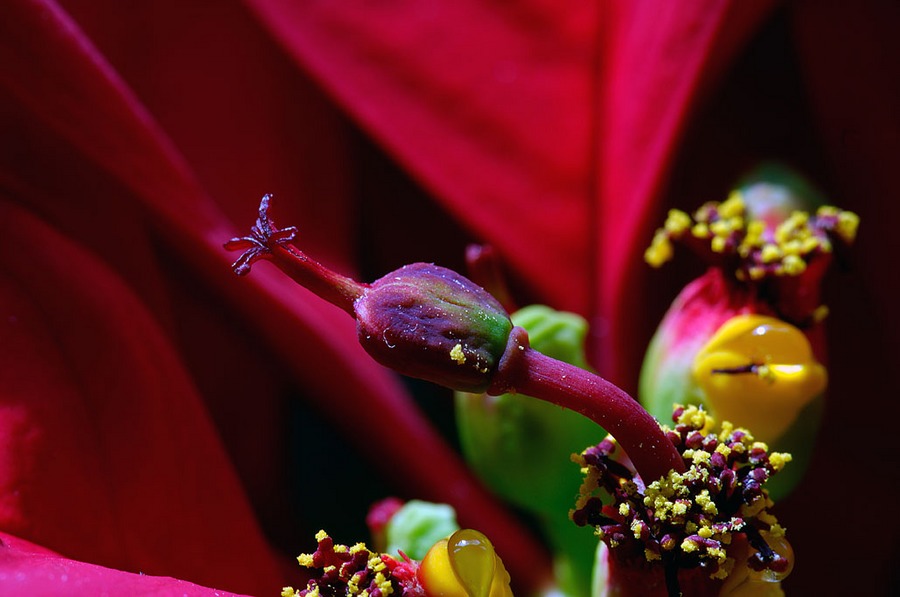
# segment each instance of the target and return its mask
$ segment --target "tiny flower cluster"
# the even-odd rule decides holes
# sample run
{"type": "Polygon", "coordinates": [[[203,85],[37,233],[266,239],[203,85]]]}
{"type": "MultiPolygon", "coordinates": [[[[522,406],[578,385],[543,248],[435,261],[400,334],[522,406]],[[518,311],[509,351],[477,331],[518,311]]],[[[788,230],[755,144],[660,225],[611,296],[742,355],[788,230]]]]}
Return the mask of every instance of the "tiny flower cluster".
{"type": "Polygon", "coordinates": [[[281,597],[326,597],[358,595],[362,597],[385,597],[392,594],[401,597],[423,597],[425,593],[417,578],[418,564],[408,559],[398,560],[388,555],[373,553],[361,542],[350,547],[335,543],[324,530],[316,534],[318,545],[315,553],[299,555],[298,560],[301,565],[314,572],[305,589],[296,590],[291,587],[284,587],[281,597]]]}
{"type": "Polygon", "coordinates": [[[803,273],[814,258],[832,253],[832,239],[836,238],[849,245],[855,238],[859,220],[856,214],[830,206],[820,207],[814,215],[801,211],[796,211],[775,226],[769,226],[765,220],[749,218],[742,191],[734,190],[725,202],[709,202],[700,207],[692,217],[681,210],[671,210],[663,227],[657,230],[651,245],[645,253],[645,259],[652,267],[658,267],[671,259],[673,254],[672,240],[678,240],[692,245],[701,252],[710,253],[727,262],[733,262],[733,274],[740,280],[756,281],[775,276],[797,276],[803,273]]]}
{"type": "Polygon", "coordinates": [[[609,438],[573,457],[585,476],[580,498],[570,516],[578,526],[592,525],[614,556],[641,566],[658,562],[665,568],[667,577],[676,577],[679,569],[703,569],[713,579],[726,579],[738,562],[770,580],[779,580],[788,574],[792,565],[790,553],[776,553],[788,549],[783,529],[768,511],[773,504],[762,484],[791,460],[788,454],[769,452],[765,444],[755,441],[749,432],[725,422],[718,434],[709,432],[714,422],[701,408],[677,406],[673,418],[675,429],[663,427],[669,439],[681,454],[687,468],[685,473],[670,472],[668,476],[647,485],[624,464],[613,457],[617,447],[614,440],[609,438]],[[731,545],[748,545],[754,552],[739,554],[731,545]],[[612,503],[605,503],[600,494],[612,495],[612,503]]]}

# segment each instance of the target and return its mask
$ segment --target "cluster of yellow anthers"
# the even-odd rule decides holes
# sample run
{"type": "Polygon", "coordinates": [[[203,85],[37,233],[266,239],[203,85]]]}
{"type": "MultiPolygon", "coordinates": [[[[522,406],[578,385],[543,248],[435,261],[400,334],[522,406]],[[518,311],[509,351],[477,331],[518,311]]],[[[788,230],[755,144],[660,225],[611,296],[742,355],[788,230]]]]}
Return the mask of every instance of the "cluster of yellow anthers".
{"type": "Polygon", "coordinates": [[[770,452],[764,443],[756,441],[747,430],[724,423],[719,434],[710,432],[714,422],[703,410],[693,407],[677,407],[674,417],[675,429],[664,427],[666,434],[681,454],[688,469],[683,473],[670,472],[667,477],[650,483],[642,491],[632,472],[611,457],[618,447],[608,439],[574,457],[585,475],[581,496],[571,517],[577,524],[594,526],[598,535],[611,549],[624,548],[624,553],[642,554],[646,562],[665,560],[680,568],[704,567],[712,578],[726,578],[736,562],[729,550],[737,533],[745,535],[757,555],[750,565],[761,571],[767,569],[778,577],[789,570],[791,562],[771,547],[785,545],[784,530],[767,510],[773,505],[762,484],[791,460],[789,454],[770,452]],[[612,503],[605,503],[598,495],[604,492],[612,496],[612,503]]]}
{"type": "Polygon", "coordinates": [[[416,577],[416,563],[372,552],[361,542],[350,547],[335,543],[324,530],[316,534],[317,550],[311,554],[303,554],[298,557],[299,564],[309,570],[313,576],[305,589],[296,590],[292,587],[283,588],[281,597],[317,597],[336,594],[366,597],[377,597],[415,595],[422,593],[416,577]]]}
{"type": "Polygon", "coordinates": [[[659,267],[673,257],[673,240],[683,240],[706,245],[712,253],[738,259],[735,274],[741,280],[759,280],[767,276],[795,276],[803,273],[812,257],[832,252],[830,234],[850,244],[856,236],[859,219],[855,213],[828,206],[820,207],[814,215],[801,211],[795,211],[786,219],[774,226],[762,219],[747,219],[746,206],[741,190],[734,190],[725,202],[709,202],[700,207],[692,217],[681,210],[671,210],[663,227],[658,229],[650,246],[645,253],[645,259],[652,267],[659,267]]]}

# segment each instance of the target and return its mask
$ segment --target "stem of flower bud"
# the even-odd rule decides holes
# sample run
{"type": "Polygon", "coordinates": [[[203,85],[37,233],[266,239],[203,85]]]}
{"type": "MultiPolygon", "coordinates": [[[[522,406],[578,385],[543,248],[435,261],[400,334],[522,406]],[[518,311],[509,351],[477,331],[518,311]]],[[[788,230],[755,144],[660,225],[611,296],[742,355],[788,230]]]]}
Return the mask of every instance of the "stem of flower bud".
{"type": "Polygon", "coordinates": [[[638,402],[617,386],[597,375],[585,370],[554,359],[530,348],[526,330],[516,326],[511,332],[508,345],[488,393],[495,395],[516,392],[547,401],[580,413],[597,423],[611,434],[630,458],[637,472],[646,484],[667,476],[670,470],[685,472],[684,462],[657,422],[638,402]]]}
{"type": "Polygon", "coordinates": [[[290,244],[296,237],[297,231],[296,227],[277,228],[267,214],[271,195],[267,194],[262,198],[258,212],[258,218],[249,236],[232,238],[224,244],[225,250],[243,250],[242,255],[233,263],[232,268],[237,275],[246,276],[254,262],[262,259],[269,260],[297,283],[323,299],[341,308],[355,318],[354,302],[364,294],[368,286],[330,270],[290,244]]]}

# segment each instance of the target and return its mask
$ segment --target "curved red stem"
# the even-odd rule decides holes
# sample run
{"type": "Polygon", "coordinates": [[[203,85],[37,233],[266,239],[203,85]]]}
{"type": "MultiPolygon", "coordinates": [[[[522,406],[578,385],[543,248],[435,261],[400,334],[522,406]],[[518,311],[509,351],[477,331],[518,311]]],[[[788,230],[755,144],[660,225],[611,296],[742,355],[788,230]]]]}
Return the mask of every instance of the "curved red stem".
{"type": "Polygon", "coordinates": [[[657,422],[637,401],[612,383],[593,373],[554,359],[530,348],[525,330],[517,326],[512,331],[509,344],[489,393],[517,392],[556,404],[584,415],[600,425],[612,435],[627,454],[639,474],[646,484],[667,476],[670,470],[685,472],[684,462],[657,422]]]}

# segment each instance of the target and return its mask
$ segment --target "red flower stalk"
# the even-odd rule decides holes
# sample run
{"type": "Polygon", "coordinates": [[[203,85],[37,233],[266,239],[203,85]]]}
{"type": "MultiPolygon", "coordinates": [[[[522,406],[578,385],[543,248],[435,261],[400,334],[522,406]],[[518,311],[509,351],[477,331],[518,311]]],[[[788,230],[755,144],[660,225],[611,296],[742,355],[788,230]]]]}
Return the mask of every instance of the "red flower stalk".
{"type": "Polygon", "coordinates": [[[524,328],[514,328],[502,305],[486,291],[456,272],[431,264],[418,263],[406,266],[370,284],[359,283],[334,273],[288,244],[297,236],[295,227],[277,229],[268,215],[269,195],[260,203],[259,216],[250,236],[232,239],[224,246],[230,250],[245,250],[232,267],[241,276],[259,259],[270,260],[298,283],[356,317],[359,342],[375,360],[405,375],[423,379],[457,390],[493,393],[520,392],[582,413],[612,433],[630,457],[640,475],[649,482],[666,476],[670,470],[684,471],[684,463],[659,428],[656,420],[625,392],[599,376],[548,357],[530,348],[524,328]]]}

